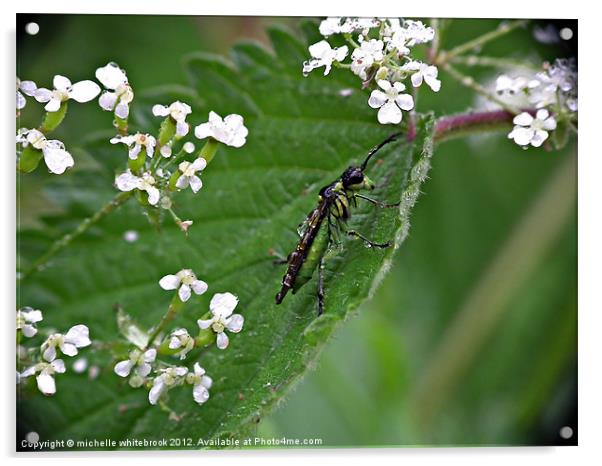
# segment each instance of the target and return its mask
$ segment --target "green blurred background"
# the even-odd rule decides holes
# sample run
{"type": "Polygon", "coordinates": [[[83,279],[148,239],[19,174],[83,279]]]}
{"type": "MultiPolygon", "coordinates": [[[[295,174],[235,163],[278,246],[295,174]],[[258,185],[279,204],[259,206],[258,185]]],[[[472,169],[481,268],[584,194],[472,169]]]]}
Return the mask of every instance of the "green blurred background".
{"type": "MultiPolygon", "coordinates": [[[[327,446],[378,445],[576,444],[577,440],[577,328],[576,144],[573,140],[564,151],[522,150],[499,134],[444,142],[436,148],[431,176],[413,213],[410,236],[398,252],[394,265],[376,295],[350,320],[327,347],[314,370],[310,371],[277,410],[258,424],[258,436],[321,438],[327,446]],[[568,440],[559,435],[562,426],[572,427],[573,435],[568,440]]],[[[18,15],[17,74],[49,88],[53,74],[61,73],[75,81],[92,78],[95,68],[113,60],[125,67],[136,91],[168,83],[187,84],[180,63],[184,53],[203,50],[227,55],[228,48],[238,40],[251,38],[267,43],[264,27],[277,22],[296,28],[297,18],[140,16],[18,15]],[[24,25],[31,20],[40,24],[40,33],[32,37],[24,33],[24,25]]],[[[543,44],[533,40],[533,24],[484,47],[482,54],[539,60],[567,56],[572,44],[543,44]]],[[[39,193],[52,176],[40,170],[20,180],[20,226],[37,226],[39,217],[58,209],[39,193]]],[[[422,93],[418,110],[434,110],[438,116],[474,108],[474,95],[442,72],[443,87],[440,94],[422,93]]],[[[107,125],[107,115],[90,106],[72,106],[70,118],[56,133],[68,146],[82,135],[107,125]]],[[[451,20],[441,46],[448,49],[497,26],[500,20],[451,20]]],[[[34,126],[41,116],[30,105],[19,126],[34,126]]],[[[484,83],[494,78],[496,70],[470,69],[472,75],[484,83]]],[[[576,32],[576,24],[567,23],[576,32]]]]}

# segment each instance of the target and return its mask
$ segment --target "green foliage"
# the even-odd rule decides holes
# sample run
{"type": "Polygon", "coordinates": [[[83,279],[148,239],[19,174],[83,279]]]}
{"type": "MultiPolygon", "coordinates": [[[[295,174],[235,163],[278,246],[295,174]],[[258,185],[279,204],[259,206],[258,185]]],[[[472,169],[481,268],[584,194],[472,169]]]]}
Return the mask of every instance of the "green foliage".
{"type": "MultiPolygon", "coordinates": [[[[286,254],[298,240],[296,227],[315,204],[319,188],[337,178],[350,163],[359,163],[369,149],[389,135],[392,130],[378,124],[361,91],[345,98],[339,95],[348,79],[334,70],[327,79],[317,74],[305,79],[300,73],[306,47],[281,27],[269,31],[276,55],[251,42],[233,47],[233,63],[207,54],[194,54],[185,61],[193,91],[176,86],[137,95],[137,106],[150,109],[150,103],[169,103],[179,95],[192,95],[193,114],[189,121],[204,121],[210,109],[223,116],[234,111],[243,115],[250,134],[242,149],[222,149],[203,176],[204,188],[199,194],[181,193],[175,200],[179,217],[195,220],[187,238],[176,226],[165,221],[158,231],[149,225],[136,202],[128,203],[89,231],[53,260],[48,268],[21,284],[18,303],[33,305],[46,311],[44,323],[62,329],[81,322],[89,326],[93,340],[114,341],[124,332],[138,336],[158,322],[172,296],[158,287],[160,277],[190,267],[210,286],[208,294],[192,298],[172,324],[194,330],[213,293],[231,291],[241,299],[237,311],[245,316],[245,327],[225,352],[212,347],[199,361],[214,381],[210,400],[200,408],[194,403],[189,385],[171,390],[167,405],[183,418],[179,422],[168,420],[167,412],[149,405],[145,389],[134,390],[112,372],[113,362],[101,352],[87,351],[92,362],[103,368],[94,382],[72,372],[57,376],[57,394],[50,398],[23,392],[17,409],[22,430],[37,430],[43,438],[193,438],[240,437],[249,432],[313,364],[322,347],[342,321],[370,295],[389,266],[394,250],[372,250],[353,240],[327,264],[325,315],[316,319],[315,280],[277,307],[273,299],[285,270],[272,264],[271,249],[286,254]],[[138,230],[140,239],[130,244],[122,238],[126,230],[138,230]],[[137,320],[135,324],[113,310],[116,303],[137,320]]],[[[373,195],[388,202],[403,201],[400,211],[361,205],[353,216],[352,227],[381,242],[394,238],[398,248],[407,233],[409,213],[428,170],[432,148],[432,117],[419,117],[416,144],[400,141],[385,147],[368,173],[379,186],[373,195]]],[[[58,234],[112,197],[114,170],[128,158],[124,147],[111,147],[105,136],[88,142],[79,155],[96,162],[96,166],[59,178],[52,196],[68,214],[46,219],[49,230],[58,234]]],[[[38,231],[21,233],[19,255],[24,264],[35,258],[43,241],[38,231]]],[[[137,111],[137,123],[153,121],[147,112],[137,111]]],[[[199,354],[189,355],[190,365],[199,354]]]]}

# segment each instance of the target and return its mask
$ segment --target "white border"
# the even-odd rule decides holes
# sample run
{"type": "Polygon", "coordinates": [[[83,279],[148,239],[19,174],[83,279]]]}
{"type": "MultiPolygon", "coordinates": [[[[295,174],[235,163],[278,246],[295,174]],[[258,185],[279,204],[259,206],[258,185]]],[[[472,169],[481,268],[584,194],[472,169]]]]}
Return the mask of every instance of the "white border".
{"type": "MultiPolygon", "coordinates": [[[[250,464],[305,464],[309,461],[322,460],[337,464],[360,464],[373,457],[380,463],[407,462],[422,464],[474,465],[504,465],[513,462],[566,466],[568,462],[590,464],[590,457],[599,457],[600,407],[601,381],[600,342],[602,304],[598,290],[600,286],[601,240],[600,178],[602,174],[601,150],[594,138],[600,133],[598,111],[600,79],[599,21],[594,8],[574,3],[542,1],[506,0],[500,3],[473,2],[466,0],[415,2],[379,2],[304,0],[299,2],[253,1],[208,2],[199,0],[139,1],[112,0],[77,2],[70,0],[30,0],[18,4],[3,2],[0,18],[3,30],[5,61],[1,78],[5,107],[2,113],[2,138],[5,151],[2,168],[3,220],[3,296],[9,297],[4,307],[5,323],[5,355],[13,353],[14,257],[15,253],[14,162],[9,156],[12,151],[14,99],[13,94],[15,57],[14,52],[15,12],[156,14],[211,15],[311,16],[342,15],[429,17],[474,17],[579,18],[579,81],[581,125],[579,139],[579,437],[580,447],[548,448],[487,448],[393,449],[213,452],[192,453],[155,452],[114,454],[127,462],[139,458],[147,465],[170,463],[180,457],[223,464],[246,462],[250,464]]],[[[69,463],[105,464],[107,454],[97,453],[65,454],[65,453],[32,456],[48,465],[69,463]]],[[[10,464],[20,460],[14,457],[14,417],[7,416],[1,425],[4,444],[3,452],[10,464]]],[[[1,387],[8,406],[5,412],[14,413],[14,384],[12,368],[1,387]]],[[[21,455],[21,459],[30,462],[32,455],[21,455]]],[[[11,357],[5,367],[13,367],[11,357]]]]}

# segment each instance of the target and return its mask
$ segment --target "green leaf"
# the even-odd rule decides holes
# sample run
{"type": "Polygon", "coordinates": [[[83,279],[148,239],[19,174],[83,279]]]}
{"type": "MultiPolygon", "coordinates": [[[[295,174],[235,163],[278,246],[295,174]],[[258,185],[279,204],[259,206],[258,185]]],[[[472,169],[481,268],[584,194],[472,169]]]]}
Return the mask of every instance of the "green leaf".
{"type": "Polygon", "coordinates": [[[42,151],[34,148],[30,145],[23,149],[20,155],[18,163],[18,170],[25,173],[29,173],[36,169],[43,156],[42,151]]]}
{"type": "MultiPolygon", "coordinates": [[[[133,389],[112,371],[114,360],[93,349],[81,350],[95,355],[102,369],[99,378],[92,381],[71,371],[57,377],[57,395],[49,397],[22,392],[18,415],[24,432],[35,430],[44,438],[98,439],[147,438],[240,438],[248,433],[310,368],[333,332],[373,292],[388,269],[394,250],[401,245],[408,231],[410,214],[431,161],[433,117],[419,115],[415,143],[401,139],[383,148],[367,171],[378,187],[371,195],[388,203],[401,201],[400,209],[378,209],[365,202],[355,209],[349,226],[378,241],[394,240],[395,249],[377,250],[366,248],[361,241],[345,241],[344,247],[327,262],[325,273],[325,315],[316,317],[316,277],[294,295],[289,295],[279,307],[273,302],[285,268],[273,265],[270,250],[287,254],[298,242],[296,227],[316,204],[318,189],[338,178],[348,164],[360,164],[369,150],[395,130],[378,124],[363,92],[344,98],[338,94],[345,84],[336,69],[327,78],[318,74],[303,78],[300,64],[307,47],[281,28],[270,32],[277,57],[251,44],[235,47],[233,55],[239,68],[219,58],[198,54],[187,59],[187,70],[201,105],[195,116],[211,110],[241,113],[250,132],[245,146],[239,149],[221,148],[203,176],[204,188],[196,196],[186,190],[173,197],[179,218],[195,220],[186,237],[174,224],[164,223],[159,231],[149,225],[136,202],[130,202],[75,241],[46,268],[21,285],[20,302],[44,309],[44,324],[64,330],[77,323],[88,324],[93,341],[116,341],[120,334],[111,310],[115,304],[122,305],[142,329],[154,327],[166,310],[172,295],[157,285],[161,277],[188,267],[209,284],[209,293],[192,297],[167,330],[181,326],[196,334],[196,320],[206,313],[212,293],[231,291],[241,299],[236,311],[245,317],[243,332],[231,336],[230,346],[224,352],[212,346],[200,356],[200,362],[214,381],[209,401],[201,407],[193,402],[191,387],[187,385],[170,390],[167,404],[182,420],[171,420],[165,411],[148,403],[146,389],[133,389]],[[126,230],[137,230],[140,239],[130,244],[122,238],[126,230]]],[[[75,216],[81,182],[76,174],[57,180],[62,207],[75,216]]],[[[86,189],[86,195],[106,199],[110,196],[97,180],[86,189]]],[[[98,173],[111,187],[112,175],[99,168],[98,173]]],[[[198,350],[185,361],[190,368],[199,355],[198,350]]],[[[29,250],[18,251],[24,259],[33,259],[29,250]]],[[[94,156],[94,146],[85,149],[94,156]]]]}

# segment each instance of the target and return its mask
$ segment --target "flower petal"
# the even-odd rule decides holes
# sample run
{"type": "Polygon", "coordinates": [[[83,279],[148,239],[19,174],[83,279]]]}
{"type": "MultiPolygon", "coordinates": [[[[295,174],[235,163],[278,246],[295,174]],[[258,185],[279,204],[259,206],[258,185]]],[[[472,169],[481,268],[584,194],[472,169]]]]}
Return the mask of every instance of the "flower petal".
{"type": "Polygon", "coordinates": [[[68,89],[71,85],[71,81],[67,78],[61,75],[55,75],[53,81],[53,85],[55,89],[64,91],[68,89]]]}
{"type": "Polygon", "coordinates": [[[79,348],[87,346],[91,344],[89,336],[89,328],[85,325],[80,324],[72,327],[70,329],[65,336],[65,341],[73,344],[79,348]]]}
{"type": "Polygon", "coordinates": [[[124,71],[120,69],[118,65],[114,63],[110,63],[105,66],[97,69],[95,74],[97,79],[102,83],[104,87],[114,90],[120,85],[127,82],[127,77],[124,71]]]}
{"type": "Polygon", "coordinates": [[[226,326],[231,332],[236,333],[240,332],[242,329],[244,322],[244,317],[239,314],[235,314],[230,317],[226,326]]]}
{"type": "Polygon", "coordinates": [[[51,375],[46,373],[42,373],[36,377],[38,389],[45,395],[51,395],[56,393],[56,387],[54,377],[51,375]]]}
{"type": "Polygon", "coordinates": [[[533,122],[533,118],[528,112],[524,112],[514,117],[513,122],[516,125],[524,126],[528,126],[533,122]]]}
{"type": "Polygon", "coordinates": [[[72,167],[74,164],[74,160],[70,153],[63,149],[50,147],[47,145],[43,150],[43,154],[45,162],[48,168],[52,173],[56,174],[60,174],[64,173],[66,169],[72,167]]]}
{"type": "Polygon", "coordinates": [[[159,376],[154,379],[153,385],[149,393],[148,399],[151,404],[155,405],[160,397],[164,391],[166,387],[164,382],[163,377],[159,376]]]}
{"type": "Polygon", "coordinates": [[[223,317],[227,317],[231,315],[233,311],[236,307],[238,303],[238,298],[231,293],[227,292],[225,293],[218,293],[213,296],[210,302],[210,309],[213,314],[218,314],[223,317]]]}
{"type": "Polygon", "coordinates": [[[368,103],[370,107],[375,108],[379,108],[383,106],[388,100],[388,98],[385,93],[379,90],[373,90],[369,98],[368,103]]]}
{"type": "Polygon", "coordinates": [[[48,89],[44,88],[38,88],[34,93],[34,97],[38,102],[42,103],[50,101],[52,97],[52,91],[48,89]]]}
{"type": "Polygon", "coordinates": [[[229,339],[225,332],[221,332],[217,334],[217,347],[222,350],[227,348],[227,347],[229,343],[229,339]]]}
{"type": "Polygon", "coordinates": [[[152,107],[152,112],[154,116],[159,116],[163,117],[168,116],[170,112],[168,107],[163,105],[157,104],[152,107]]]}
{"type": "Polygon", "coordinates": [[[185,284],[182,284],[179,289],[178,293],[179,297],[182,302],[185,302],[190,298],[191,294],[191,287],[185,284]]]}
{"type": "Polygon", "coordinates": [[[118,189],[125,192],[130,191],[136,189],[140,186],[140,178],[134,175],[128,170],[122,174],[116,177],[115,182],[118,189]]]}
{"type": "Polygon", "coordinates": [[[90,80],[86,80],[75,83],[69,93],[69,97],[77,101],[77,102],[84,103],[92,100],[100,93],[101,89],[96,83],[90,80]]]}
{"type": "Polygon", "coordinates": [[[61,352],[65,355],[70,356],[74,356],[78,354],[77,346],[71,343],[66,342],[60,345],[61,352]]]}
{"type": "Polygon", "coordinates": [[[104,92],[99,98],[99,104],[102,109],[106,111],[113,111],[117,102],[117,97],[116,93],[112,92],[104,92]]]}
{"type": "Polygon", "coordinates": [[[194,400],[199,404],[202,404],[206,402],[209,398],[209,393],[207,389],[201,384],[200,383],[196,385],[195,385],[193,389],[193,396],[194,400]]]}
{"type": "Polygon", "coordinates": [[[191,285],[192,289],[197,295],[201,295],[206,292],[208,288],[208,284],[205,282],[201,280],[195,280],[191,285]]]}
{"type": "Polygon", "coordinates": [[[43,358],[47,361],[50,362],[54,360],[56,357],[56,348],[53,346],[49,346],[44,350],[43,354],[43,358]]]}
{"type": "Polygon", "coordinates": [[[129,107],[127,103],[120,102],[116,107],[114,112],[117,117],[123,119],[127,119],[129,115],[129,107]]]}
{"type": "Polygon", "coordinates": [[[157,350],[155,349],[149,349],[144,353],[143,358],[144,361],[149,363],[155,361],[157,353],[157,350]]]}
{"type": "Polygon", "coordinates": [[[123,377],[128,377],[134,365],[134,362],[128,359],[128,360],[121,361],[116,364],[114,368],[114,371],[118,376],[123,377]]]}
{"type": "Polygon", "coordinates": [[[413,97],[409,94],[400,94],[395,100],[396,104],[403,110],[407,111],[412,109],[413,107],[414,109],[414,104],[413,97]]]}
{"type": "Polygon", "coordinates": [[[137,368],[137,372],[140,377],[146,377],[150,373],[152,369],[151,365],[147,363],[143,363],[137,368]]]}
{"type": "Polygon", "coordinates": [[[160,192],[156,187],[152,186],[149,186],[145,189],[148,195],[148,201],[150,205],[155,205],[158,203],[160,196],[160,192]]]}
{"type": "Polygon", "coordinates": [[[60,359],[53,360],[50,364],[55,372],[58,373],[65,373],[66,371],[65,365],[64,361],[60,359]]]}
{"type": "Polygon", "coordinates": [[[401,122],[402,118],[402,113],[400,108],[393,102],[388,102],[380,108],[378,112],[378,119],[379,123],[384,124],[397,124],[401,122]]]}
{"type": "Polygon", "coordinates": [[[163,290],[172,290],[177,289],[180,284],[180,278],[175,275],[170,274],[170,275],[163,276],[159,282],[159,284],[163,290]]]}
{"type": "Polygon", "coordinates": [[[48,112],[55,112],[59,110],[61,103],[59,99],[52,97],[45,106],[44,109],[48,112]]]}
{"type": "Polygon", "coordinates": [[[194,192],[192,193],[196,193],[202,188],[202,184],[203,185],[201,180],[198,176],[194,175],[190,177],[189,178],[189,182],[191,189],[194,192]]]}
{"type": "Polygon", "coordinates": [[[535,130],[532,138],[530,142],[532,146],[536,147],[540,147],[543,143],[548,137],[548,132],[543,130],[535,130]]]}
{"type": "Polygon", "coordinates": [[[199,319],[198,318],[197,323],[200,329],[207,329],[212,325],[213,321],[213,319],[205,320],[199,319]]]}

